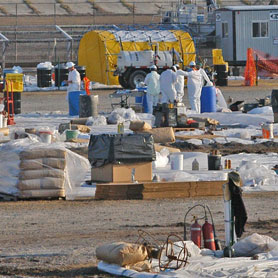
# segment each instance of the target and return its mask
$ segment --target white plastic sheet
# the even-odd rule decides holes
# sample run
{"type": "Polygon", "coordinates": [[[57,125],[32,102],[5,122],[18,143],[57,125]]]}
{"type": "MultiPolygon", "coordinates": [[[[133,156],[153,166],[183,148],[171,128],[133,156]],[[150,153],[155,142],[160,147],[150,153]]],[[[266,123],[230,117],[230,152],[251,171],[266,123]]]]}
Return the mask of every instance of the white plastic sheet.
{"type": "MultiPolygon", "coordinates": [[[[137,272],[133,270],[129,270],[115,265],[111,265],[101,262],[97,265],[99,269],[108,273],[125,277],[142,278],[201,278],[230,277],[271,277],[278,277],[278,250],[274,248],[271,252],[259,254],[258,260],[252,260],[248,257],[230,258],[219,258],[214,256],[214,252],[201,252],[200,255],[196,254],[188,258],[189,262],[186,266],[178,270],[168,271],[156,273],[137,272]]],[[[277,244],[276,240],[275,244],[277,244]]]]}
{"type": "Polygon", "coordinates": [[[19,153],[24,150],[30,150],[38,148],[42,149],[60,149],[66,151],[65,185],[66,196],[69,195],[74,196],[76,189],[80,187],[82,183],[84,183],[86,177],[90,171],[90,166],[89,161],[85,158],[65,148],[62,143],[46,144],[41,143],[36,140],[36,138],[26,138],[22,139],[18,139],[5,144],[0,147],[0,157],[1,161],[5,161],[5,163],[1,163],[0,172],[0,192],[7,193],[15,195],[19,192],[17,188],[18,178],[20,170],[19,165],[20,161],[19,157],[19,153]]]}

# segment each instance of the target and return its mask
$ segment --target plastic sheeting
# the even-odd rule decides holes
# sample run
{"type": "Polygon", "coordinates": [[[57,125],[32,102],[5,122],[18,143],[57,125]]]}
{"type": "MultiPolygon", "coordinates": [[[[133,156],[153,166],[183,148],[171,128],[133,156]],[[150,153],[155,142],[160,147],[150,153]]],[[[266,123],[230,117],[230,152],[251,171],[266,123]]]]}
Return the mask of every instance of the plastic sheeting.
{"type": "MultiPolygon", "coordinates": [[[[0,192],[11,194],[16,196],[20,194],[17,185],[19,180],[20,168],[20,153],[23,151],[30,151],[40,149],[53,150],[53,149],[65,151],[66,153],[65,157],[66,161],[65,172],[65,180],[64,187],[66,198],[68,194],[69,195],[73,196],[77,190],[85,180],[85,178],[90,170],[90,166],[89,161],[85,158],[65,148],[63,145],[58,143],[48,144],[41,143],[34,139],[29,138],[20,139],[14,140],[1,146],[0,151],[0,160],[6,162],[1,164],[0,173],[0,192]]],[[[55,169],[50,166],[43,164],[43,159],[34,159],[33,162],[46,169],[55,169]]]]}
{"type": "Polygon", "coordinates": [[[189,33],[179,30],[157,30],[147,31],[143,30],[131,31],[115,31],[109,30],[107,31],[99,30],[87,32],[80,41],[78,53],[78,64],[86,67],[86,75],[90,80],[104,84],[111,85],[118,85],[118,76],[113,76],[113,72],[117,63],[117,55],[121,50],[128,51],[134,51],[151,50],[150,39],[151,38],[154,45],[158,43],[160,51],[167,51],[173,48],[178,52],[183,60],[185,65],[188,65],[190,61],[195,60],[195,49],[194,42],[189,33]]]}
{"type": "Polygon", "coordinates": [[[116,163],[120,162],[125,163],[137,162],[150,161],[154,161],[156,157],[154,147],[154,143],[152,135],[146,134],[117,134],[115,135],[104,134],[100,135],[91,135],[88,150],[88,158],[93,168],[103,166],[109,163],[116,163]]]}
{"type": "MultiPolygon", "coordinates": [[[[278,254],[277,241],[271,241],[271,251],[267,253],[263,253],[259,254],[257,259],[253,260],[249,257],[227,258],[222,258],[223,251],[213,251],[206,249],[202,249],[201,253],[197,252],[193,252],[187,241],[185,246],[189,247],[189,251],[191,255],[188,259],[189,263],[184,267],[178,270],[167,271],[155,273],[139,272],[121,267],[120,266],[108,264],[104,262],[99,262],[98,267],[99,269],[108,273],[124,277],[143,278],[191,278],[237,277],[278,277],[278,254]]],[[[253,247],[243,240],[238,242],[238,246],[242,245],[245,247],[253,247]]],[[[263,242],[266,240],[257,240],[258,245],[263,242]]],[[[153,264],[157,264],[157,260],[153,260],[153,264]]],[[[270,243],[270,240],[266,241],[270,243]]]]}

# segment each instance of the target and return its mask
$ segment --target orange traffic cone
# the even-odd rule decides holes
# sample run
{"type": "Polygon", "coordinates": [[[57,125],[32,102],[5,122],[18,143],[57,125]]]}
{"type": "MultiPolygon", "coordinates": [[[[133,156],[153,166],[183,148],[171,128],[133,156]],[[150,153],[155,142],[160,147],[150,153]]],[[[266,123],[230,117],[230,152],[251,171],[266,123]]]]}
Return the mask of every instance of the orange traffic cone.
{"type": "Polygon", "coordinates": [[[244,74],[245,80],[244,86],[251,86],[255,85],[256,77],[256,68],[254,59],[253,54],[253,50],[252,48],[248,48],[247,51],[247,58],[245,70],[244,74]]]}
{"type": "Polygon", "coordinates": [[[85,90],[87,95],[90,95],[89,84],[90,86],[90,80],[86,77],[83,78],[84,86],[85,90]]]}

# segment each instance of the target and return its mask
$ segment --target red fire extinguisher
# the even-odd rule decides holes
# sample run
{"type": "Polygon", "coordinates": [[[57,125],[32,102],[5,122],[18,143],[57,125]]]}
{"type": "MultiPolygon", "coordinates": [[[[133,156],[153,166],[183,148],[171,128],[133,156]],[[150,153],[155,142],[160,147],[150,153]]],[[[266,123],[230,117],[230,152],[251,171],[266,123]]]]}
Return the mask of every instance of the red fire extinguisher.
{"type": "Polygon", "coordinates": [[[202,229],[203,235],[204,247],[214,251],[216,250],[214,235],[213,227],[212,224],[208,223],[208,221],[206,218],[204,225],[203,223],[202,229]]]}
{"type": "Polygon", "coordinates": [[[201,248],[201,232],[202,228],[199,224],[196,218],[195,217],[195,221],[190,227],[191,235],[191,239],[195,244],[196,245],[200,248],[201,248]]]}

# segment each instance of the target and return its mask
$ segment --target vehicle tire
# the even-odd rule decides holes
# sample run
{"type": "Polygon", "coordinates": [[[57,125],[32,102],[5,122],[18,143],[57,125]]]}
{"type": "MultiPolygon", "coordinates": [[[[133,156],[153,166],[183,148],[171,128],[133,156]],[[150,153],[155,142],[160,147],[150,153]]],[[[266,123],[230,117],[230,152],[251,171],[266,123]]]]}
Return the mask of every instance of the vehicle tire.
{"type": "Polygon", "coordinates": [[[129,78],[129,85],[131,89],[135,89],[136,88],[136,84],[139,84],[140,82],[144,82],[145,78],[147,74],[145,71],[141,70],[134,70],[136,71],[132,72],[129,78]]]}
{"type": "Polygon", "coordinates": [[[129,85],[126,79],[123,75],[119,75],[118,80],[120,85],[125,89],[126,89],[130,86],[129,85]]]}

